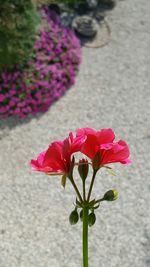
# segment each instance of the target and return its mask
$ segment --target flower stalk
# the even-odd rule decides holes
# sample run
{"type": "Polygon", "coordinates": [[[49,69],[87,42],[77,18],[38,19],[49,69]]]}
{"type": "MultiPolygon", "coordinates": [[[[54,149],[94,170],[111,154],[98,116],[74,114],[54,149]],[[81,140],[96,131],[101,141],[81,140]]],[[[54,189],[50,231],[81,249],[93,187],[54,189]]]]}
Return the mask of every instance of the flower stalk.
{"type": "Polygon", "coordinates": [[[83,247],[83,267],[87,267],[89,266],[88,263],[88,220],[89,208],[85,206],[84,208],[83,206],[83,235],[82,239],[83,245],[82,243],[83,247]]]}
{"type": "Polygon", "coordinates": [[[69,179],[75,190],[76,194],[82,204],[83,200],[78,188],[77,187],[72,175],[71,176],[70,174],[69,179]]]}
{"type": "Polygon", "coordinates": [[[97,171],[98,170],[93,170],[93,174],[90,186],[88,194],[87,201],[89,202],[92,190],[94,183],[97,171]]]}
{"type": "Polygon", "coordinates": [[[86,201],[86,191],[85,184],[85,180],[83,180],[83,200],[86,201]]]}

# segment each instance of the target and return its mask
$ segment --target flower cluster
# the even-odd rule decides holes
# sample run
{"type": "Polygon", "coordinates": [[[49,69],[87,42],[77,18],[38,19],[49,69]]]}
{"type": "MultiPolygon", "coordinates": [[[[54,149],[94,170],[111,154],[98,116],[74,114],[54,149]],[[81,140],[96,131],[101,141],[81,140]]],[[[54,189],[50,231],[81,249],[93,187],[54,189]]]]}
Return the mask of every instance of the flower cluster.
{"type": "Polygon", "coordinates": [[[71,131],[68,137],[63,140],[52,142],[46,150],[41,153],[35,160],[31,160],[30,164],[33,170],[46,173],[48,175],[61,175],[61,183],[64,188],[68,179],[71,183],[76,193],[76,200],[74,204],[74,208],[69,216],[69,221],[71,225],[74,225],[81,221],[83,225],[83,266],[88,267],[88,227],[92,227],[96,221],[96,211],[101,205],[103,201],[111,202],[116,200],[118,197],[118,191],[114,188],[105,192],[102,197],[96,198],[91,197],[94,183],[97,173],[100,168],[104,167],[110,170],[111,168],[106,164],[117,163],[127,164],[131,162],[129,158],[129,148],[125,141],[120,140],[115,142],[115,135],[112,129],[104,129],[97,131],[92,128],[81,128],[76,130],[76,134],[75,137],[71,131]],[[74,178],[74,166],[78,166],[78,170],[82,183],[82,192],[79,188],[74,178]],[[92,167],[93,171],[88,192],[87,187],[86,180],[88,176],[89,168],[90,164],[92,167]],[[78,152],[82,153],[85,156],[76,163],[74,154],[78,152]]]}
{"type": "MultiPolygon", "coordinates": [[[[123,164],[127,164],[131,162],[129,158],[129,150],[128,146],[125,141],[120,140],[115,143],[115,135],[112,129],[104,129],[97,131],[91,128],[82,128],[77,129],[75,137],[72,133],[72,131],[69,135],[65,140],[61,141],[56,141],[50,144],[47,150],[41,153],[35,160],[31,160],[31,165],[33,170],[43,172],[50,175],[53,174],[64,175],[67,177],[69,177],[72,170],[72,160],[73,156],[72,155],[76,152],[80,152],[86,156],[90,159],[90,163],[93,167],[93,169],[97,170],[102,167],[108,164],[118,162],[123,164]]],[[[80,160],[78,164],[84,164],[83,160],[80,160]]],[[[87,164],[87,161],[84,162],[87,164]]]]}
{"type": "Polygon", "coordinates": [[[76,72],[77,72],[81,57],[81,50],[79,41],[72,30],[61,25],[60,19],[54,12],[50,11],[45,7],[40,10],[43,22],[43,25],[39,31],[39,35],[32,50],[32,56],[23,68],[18,70],[15,65],[13,70],[3,70],[0,74],[0,117],[3,118],[13,115],[17,115],[20,117],[24,117],[29,113],[34,113],[47,111],[50,105],[61,96],[62,96],[69,87],[74,83],[76,72]]]}

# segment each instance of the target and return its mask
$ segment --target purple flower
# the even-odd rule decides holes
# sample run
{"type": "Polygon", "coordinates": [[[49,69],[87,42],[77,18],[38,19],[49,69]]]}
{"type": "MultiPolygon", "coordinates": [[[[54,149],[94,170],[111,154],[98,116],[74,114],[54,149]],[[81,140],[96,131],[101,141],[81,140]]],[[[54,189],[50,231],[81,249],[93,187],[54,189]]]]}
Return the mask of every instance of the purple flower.
{"type": "Polygon", "coordinates": [[[0,94],[0,102],[2,102],[5,98],[6,97],[2,94],[0,94]]]}
{"type": "Polygon", "coordinates": [[[34,114],[38,112],[46,112],[53,102],[65,93],[65,92],[75,81],[75,76],[81,60],[81,54],[80,43],[72,30],[61,25],[60,17],[57,16],[54,12],[50,12],[46,6],[40,10],[42,18],[47,21],[47,25],[42,28],[39,33],[39,37],[36,41],[32,50],[33,57],[28,61],[23,69],[19,69],[15,66],[12,71],[5,70],[0,73],[0,85],[1,83],[0,92],[0,116],[5,117],[15,115],[24,118],[29,113],[34,114]]]}

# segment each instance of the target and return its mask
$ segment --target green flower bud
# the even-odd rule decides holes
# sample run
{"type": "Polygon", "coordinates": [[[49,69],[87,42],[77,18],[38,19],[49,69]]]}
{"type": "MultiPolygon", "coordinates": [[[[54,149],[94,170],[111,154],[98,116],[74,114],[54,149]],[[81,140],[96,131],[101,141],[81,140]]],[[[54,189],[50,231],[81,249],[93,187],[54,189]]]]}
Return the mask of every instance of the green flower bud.
{"type": "Polygon", "coordinates": [[[85,181],[87,177],[89,169],[88,160],[84,159],[80,160],[79,161],[78,171],[82,180],[85,181]]]}
{"type": "Polygon", "coordinates": [[[114,189],[107,191],[104,195],[103,200],[108,201],[113,201],[117,199],[118,197],[118,191],[115,189],[114,189]]]}
{"type": "Polygon", "coordinates": [[[88,216],[88,224],[90,227],[94,225],[96,221],[96,217],[94,212],[91,212],[88,216]]]}
{"type": "Polygon", "coordinates": [[[69,217],[69,221],[71,225],[73,225],[77,223],[79,219],[79,216],[77,210],[76,209],[72,211],[69,217]]]}
{"type": "Polygon", "coordinates": [[[80,220],[83,221],[83,210],[81,210],[80,213],[80,220]]]}

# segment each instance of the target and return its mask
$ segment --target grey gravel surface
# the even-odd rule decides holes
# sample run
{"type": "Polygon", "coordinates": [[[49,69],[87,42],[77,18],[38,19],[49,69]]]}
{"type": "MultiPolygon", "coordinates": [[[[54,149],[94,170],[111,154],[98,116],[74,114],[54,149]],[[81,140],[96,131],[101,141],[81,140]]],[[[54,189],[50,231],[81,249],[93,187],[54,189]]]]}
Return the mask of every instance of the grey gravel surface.
{"type": "Polygon", "coordinates": [[[94,196],[100,197],[108,188],[117,187],[120,193],[120,197],[118,201],[111,203],[105,203],[97,212],[97,224],[89,231],[90,267],[131,267],[150,267],[150,177],[149,173],[150,145],[150,24],[150,0],[125,0],[118,3],[115,9],[109,13],[108,18],[112,31],[111,41],[108,46],[98,49],[91,49],[83,48],[83,60],[76,84],[67,94],[51,107],[47,113],[29,119],[21,120],[12,118],[0,122],[0,210],[0,267],[82,267],[81,245],[81,224],[71,227],[68,221],[69,214],[73,208],[74,193],[68,182],[65,192],[60,185],[60,179],[56,177],[51,177],[38,173],[32,173],[28,165],[29,159],[36,157],[39,152],[46,148],[51,141],[65,137],[70,130],[74,130],[79,127],[93,127],[98,129],[112,127],[116,133],[117,138],[126,140],[130,146],[133,163],[131,166],[115,165],[117,176],[110,176],[103,171],[97,178],[94,190],[94,196]]]}

